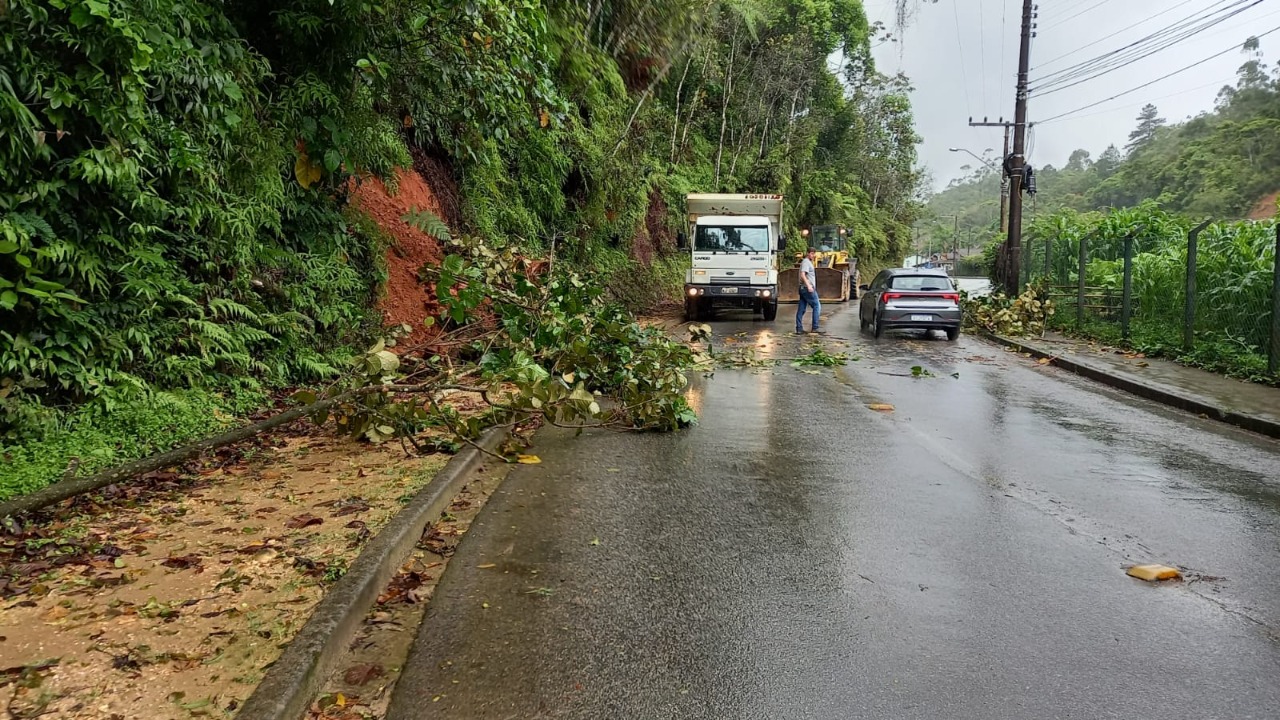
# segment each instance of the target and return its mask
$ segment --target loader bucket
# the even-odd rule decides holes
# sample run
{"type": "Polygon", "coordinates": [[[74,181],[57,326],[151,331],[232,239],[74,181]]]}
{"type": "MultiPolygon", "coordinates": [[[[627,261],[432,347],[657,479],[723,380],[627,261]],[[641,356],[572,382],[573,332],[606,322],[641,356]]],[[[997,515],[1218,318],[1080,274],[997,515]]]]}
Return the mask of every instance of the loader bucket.
{"type": "Polygon", "coordinates": [[[823,302],[843,302],[849,299],[849,275],[847,270],[838,270],[831,268],[816,268],[816,282],[819,300],[823,302]]]}
{"type": "Polygon", "coordinates": [[[799,301],[799,272],[798,268],[790,268],[779,271],[778,278],[778,300],[782,302],[795,303],[799,301]]]}

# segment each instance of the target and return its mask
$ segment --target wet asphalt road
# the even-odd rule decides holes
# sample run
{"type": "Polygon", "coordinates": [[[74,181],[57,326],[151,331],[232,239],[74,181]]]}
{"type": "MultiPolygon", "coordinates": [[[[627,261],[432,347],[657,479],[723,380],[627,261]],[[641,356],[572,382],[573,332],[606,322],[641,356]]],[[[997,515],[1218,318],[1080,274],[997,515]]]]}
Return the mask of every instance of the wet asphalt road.
{"type": "MultiPolygon", "coordinates": [[[[516,469],[473,526],[440,585],[394,699],[390,718],[1019,718],[1280,718],[1280,443],[1137,399],[965,337],[956,343],[896,333],[877,341],[858,332],[854,306],[828,319],[827,347],[862,359],[812,376],[784,364],[772,371],[720,370],[690,391],[702,422],[690,431],[667,435],[544,432],[533,450],[544,462],[516,469]],[[1151,585],[1124,576],[1123,565],[1163,561],[1185,569],[1188,583],[1151,585]],[[912,365],[925,366],[935,377],[903,377],[912,365]],[[891,403],[892,414],[868,410],[870,403],[891,403]]],[[[741,332],[778,358],[806,353],[785,311],[775,324],[729,314],[712,324],[719,339],[741,332]]]]}

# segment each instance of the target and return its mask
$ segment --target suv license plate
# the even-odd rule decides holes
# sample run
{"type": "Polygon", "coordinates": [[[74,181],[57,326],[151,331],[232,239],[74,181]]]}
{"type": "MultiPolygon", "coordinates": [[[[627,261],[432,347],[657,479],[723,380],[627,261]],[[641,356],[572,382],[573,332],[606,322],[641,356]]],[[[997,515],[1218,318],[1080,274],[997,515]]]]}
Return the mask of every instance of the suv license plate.
{"type": "Polygon", "coordinates": [[[911,321],[919,322],[922,321],[933,321],[933,315],[911,315],[911,321]]]}
{"type": "Polygon", "coordinates": [[[721,289],[721,294],[737,294],[739,289],[736,287],[725,287],[721,289]]]}

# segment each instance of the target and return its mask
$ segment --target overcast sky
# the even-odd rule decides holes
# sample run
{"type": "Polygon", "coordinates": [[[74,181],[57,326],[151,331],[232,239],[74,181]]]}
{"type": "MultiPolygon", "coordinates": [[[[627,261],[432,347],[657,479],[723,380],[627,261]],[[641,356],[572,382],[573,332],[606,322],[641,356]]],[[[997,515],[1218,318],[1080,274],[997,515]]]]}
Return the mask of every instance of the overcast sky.
{"type": "MultiPolygon", "coordinates": [[[[1103,76],[1056,92],[1032,93],[1028,108],[1031,122],[1046,121],[1032,131],[1028,148],[1030,164],[1062,166],[1074,149],[1085,148],[1096,158],[1110,143],[1123,147],[1142,105],[1151,101],[1171,123],[1212,108],[1219,88],[1234,83],[1236,69],[1247,59],[1238,49],[1249,37],[1280,27],[1280,0],[1039,0],[1037,35],[1031,46],[1031,86],[1038,79],[1114,51],[1193,16],[1244,9],[1240,14],[1103,76]],[[1164,80],[1060,120],[1048,119],[1111,97],[1230,48],[1225,54],[1164,80]]],[[[923,142],[919,149],[921,163],[931,172],[938,190],[976,162],[968,154],[948,152],[950,147],[966,148],[978,154],[991,147],[998,157],[1003,132],[997,128],[969,128],[967,118],[1013,119],[1021,0],[921,0],[905,34],[895,43],[887,43],[873,49],[878,67],[884,73],[906,72],[915,87],[912,98],[915,121],[923,142]]],[[[893,0],[865,0],[869,19],[893,26],[893,0]]],[[[1280,32],[1259,39],[1267,62],[1280,59],[1280,32]]]]}

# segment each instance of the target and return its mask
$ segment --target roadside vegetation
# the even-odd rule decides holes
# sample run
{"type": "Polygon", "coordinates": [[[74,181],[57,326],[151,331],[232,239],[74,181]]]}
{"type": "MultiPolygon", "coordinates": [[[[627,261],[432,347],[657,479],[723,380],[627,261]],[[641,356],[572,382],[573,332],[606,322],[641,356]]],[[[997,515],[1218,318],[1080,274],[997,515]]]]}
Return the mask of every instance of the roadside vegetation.
{"type": "MultiPolygon", "coordinates": [[[[414,213],[415,225],[455,259],[414,268],[434,302],[411,325],[417,343],[397,345],[397,378],[440,365],[472,363],[486,380],[529,385],[554,376],[569,390],[623,395],[611,411],[637,426],[670,428],[690,419],[665,387],[641,387],[647,398],[628,397],[628,365],[642,358],[672,382],[682,355],[629,323],[629,313],[675,297],[684,267],[673,243],[686,191],[786,193],[789,225],[836,221],[854,228],[857,252],[865,259],[901,254],[915,213],[914,135],[905,79],[877,74],[868,52],[874,29],[855,0],[594,3],[415,0],[255,3],[184,0],[11,2],[0,11],[0,123],[10,129],[0,144],[0,497],[28,492],[69,474],[88,474],[237,424],[284,391],[349,385],[385,330],[384,281],[405,250],[352,199],[377,178],[394,194],[402,167],[424,178],[442,202],[414,213]],[[586,349],[525,336],[502,308],[467,299],[473,272],[489,272],[477,249],[543,263],[528,287],[507,286],[517,304],[550,292],[562,315],[523,319],[550,332],[595,332],[586,349]],[[833,51],[844,59],[837,73],[826,66],[833,51]],[[479,336],[463,327],[489,329],[481,351],[479,336]]],[[[424,419],[370,417],[371,428],[421,425],[424,419]]]]}
{"type": "MultiPolygon", "coordinates": [[[[1030,206],[1024,234],[1026,267],[1022,270],[1038,300],[1055,300],[1060,312],[1042,324],[1023,317],[1006,297],[980,303],[983,322],[1004,317],[1003,332],[1019,332],[1019,323],[1033,329],[1052,328],[1240,378],[1270,384],[1280,383],[1266,368],[1272,276],[1275,261],[1276,192],[1280,183],[1280,67],[1268,66],[1253,39],[1242,48],[1246,56],[1235,83],[1221,88],[1215,109],[1179,124],[1168,125],[1154,106],[1143,107],[1126,148],[1111,147],[1095,160],[1084,149],[1074,152],[1065,167],[1036,166],[1039,193],[1030,206]],[[1199,236],[1194,344],[1188,350],[1183,344],[1188,235],[1203,219],[1212,221],[1199,236]],[[1134,310],[1129,341],[1123,341],[1118,304],[1123,282],[1123,242],[1131,234],[1134,239],[1134,310]],[[1077,284],[1080,238],[1087,238],[1086,284],[1093,297],[1082,323],[1075,320],[1073,287],[1077,284]]],[[[972,233],[984,251],[966,266],[989,275],[1001,240],[998,231],[999,174],[984,166],[930,199],[925,216],[958,215],[962,238],[972,233]]],[[[952,220],[922,222],[925,236],[950,241],[952,220]]]]}
{"type": "MultiPolygon", "coordinates": [[[[1128,347],[1149,355],[1166,357],[1241,379],[1280,385],[1280,379],[1266,370],[1276,238],[1276,221],[1239,221],[1210,223],[1198,235],[1196,259],[1196,295],[1192,349],[1183,348],[1189,234],[1197,223],[1185,216],[1168,213],[1149,202],[1131,209],[1082,214],[1067,210],[1036,219],[1031,228],[1033,267],[1044,268],[1044,243],[1049,237],[1060,249],[1047,271],[1032,272],[1046,291],[1055,284],[1063,294],[1077,281],[1079,239],[1086,238],[1087,257],[1085,283],[1091,290],[1119,298],[1122,291],[1124,237],[1134,237],[1133,272],[1133,316],[1128,347]]],[[[1054,317],[1049,326],[1077,335],[1122,345],[1120,318],[1112,309],[1088,309],[1083,324],[1077,324],[1073,298],[1058,297],[1073,308],[1054,317]]]]}
{"type": "MultiPolygon", "coordinates": [[[[1066,208],[1081,212],[1137,206],[1150,200],[1169,213],[1216,220],[1269,219],[1276,214],[1274,193],[1280,189],[1280,66],[1267,63],[1252,39],[1242,47],[1245,61],[1238,70],[1236,82],[1223,85],[1214,108],[1182,123],[1168,123],[1153,104],[1141,109],[1128,143],[1123,148],[1112,146],[1095,157],[1084,148],[1073,152],[1065,165],[1057,167],[1032,156],[1039,193],[1027,206],[1028,221],[1066,208]]],[[[950,215],[958,215],[962,246],[972,232],[976,247],[987,248],[998,239],[1000,178],[997,172],[975,161],[968,177],[959,179],[929,199],[924,217],[937,217],[920,223],[923,242],[944,242],[950,247],[953,224],[950,215]]],[[[990,156],[997,167],[999,156],[990,156]]]]}
{"type": "Polygon", "coordinates": [[[1277,227],[1276,221],[1241,221],[1208,223],[1198,235],[1192,348],[1184,347],[1188,237],[1196,225],[1191,219],[1163,211],[1151,202],[1132,209],[1086,213],[1064,210],[1038,218],[1027,228],[1032,279],[1021,296],[1012,300],[999,293],[966,301],[973,326],[1006,335],[1037,335],[1051,329],[1160,357],[1245,380],[1276,385],[1280,380],[1266,369],[1277,227]],[[1129,339],[1123,338],[1121,309],[1124,275],[1124,238],[1133,237],[1132,314],[1129,339]],[[1084,280],[1087,294],[1085,312],[1079,317],[1075,308],[1079,275],[1079,245],[1083,238],[1086,249],[1084,280]],[[1045,250],[1048,241],[1053,245],[1046,265],[1045,250]]]}

